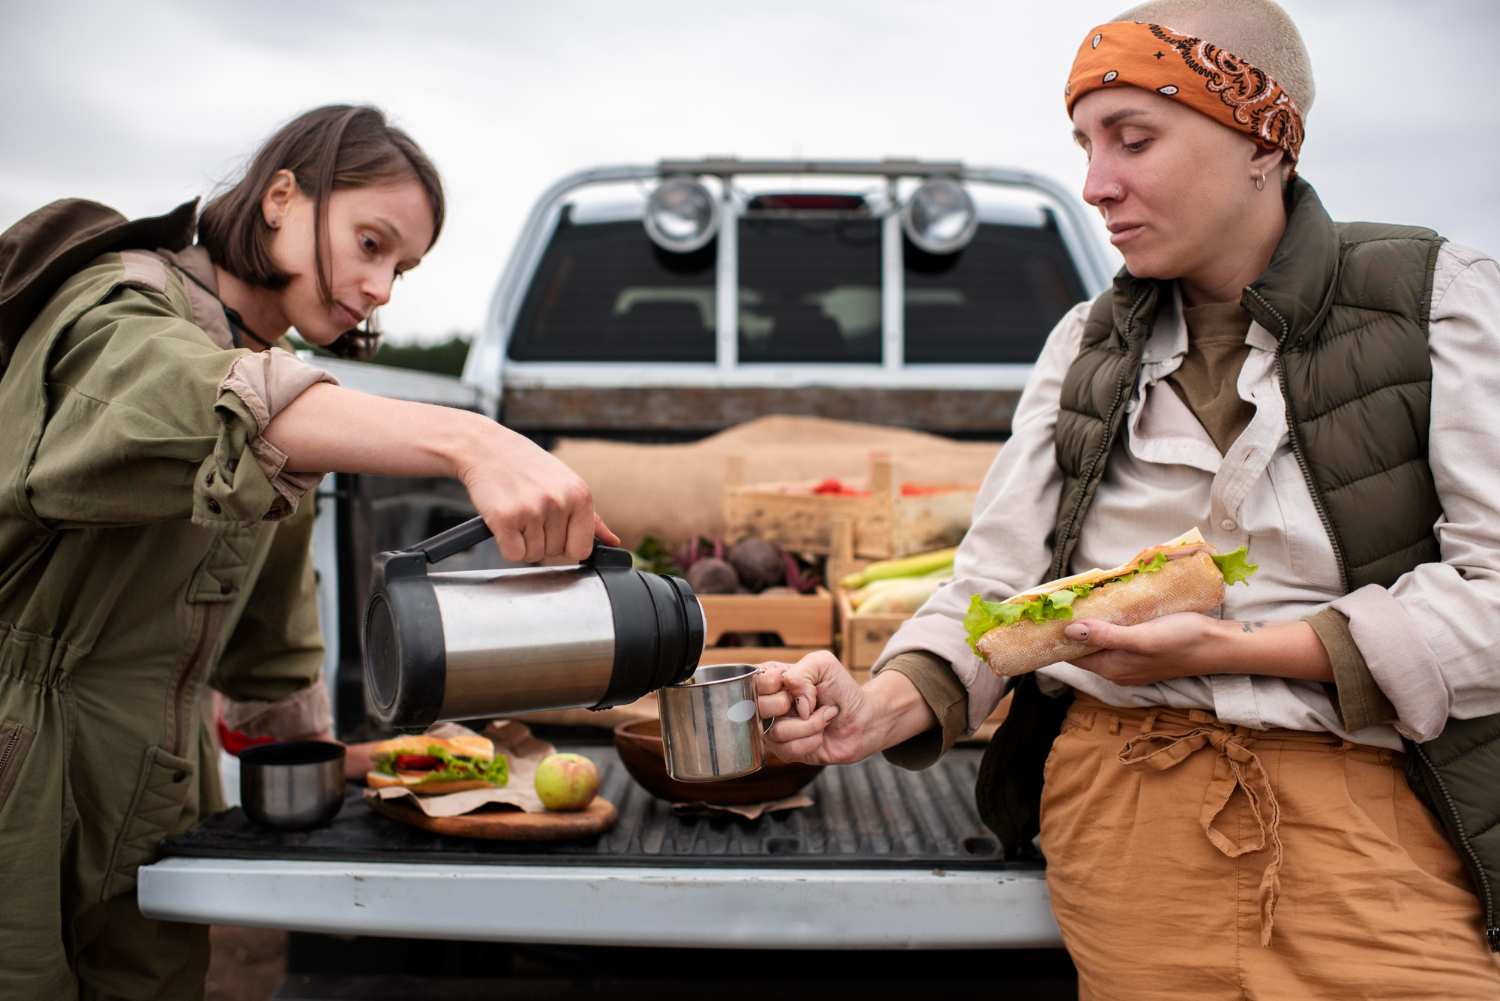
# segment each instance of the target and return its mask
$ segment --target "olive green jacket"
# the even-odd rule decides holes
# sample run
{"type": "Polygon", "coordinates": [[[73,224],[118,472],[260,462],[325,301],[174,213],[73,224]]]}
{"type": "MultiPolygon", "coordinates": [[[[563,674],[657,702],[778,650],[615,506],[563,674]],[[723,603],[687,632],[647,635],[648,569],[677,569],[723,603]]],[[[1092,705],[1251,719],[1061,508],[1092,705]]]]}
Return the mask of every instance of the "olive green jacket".
{"type": "Polygon", "coordinates": [[[183,830],[220,803],[215,755],[198,707],[205,683],[238,700],[280,700],[315,682],[323,659],[309,552],[313,503],[283,521],[288,508],[249,449],[260,430],[253,411],[234,393],[220,394],[220,384],[242,351],[220,350],[194,322],[189,293],[173,270],[127,269],[119,254],[104,254],[57,290],[20,342],[0,385],[0,615],[0,857],[6,860],[8,893],[26,909],[61,899],[65,912],[126,892],[163,837],[183,830]]]}

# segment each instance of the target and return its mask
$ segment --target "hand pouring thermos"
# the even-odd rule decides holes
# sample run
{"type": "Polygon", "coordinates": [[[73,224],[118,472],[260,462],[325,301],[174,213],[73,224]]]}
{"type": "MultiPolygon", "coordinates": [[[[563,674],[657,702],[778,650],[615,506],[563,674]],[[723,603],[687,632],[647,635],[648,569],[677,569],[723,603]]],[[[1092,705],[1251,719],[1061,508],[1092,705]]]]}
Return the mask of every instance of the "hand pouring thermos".
{"type": "Polygon", "coordinates": [[[382,723],[400,729],[421,729],[435,722],[562,708],[604,708],[624,704],[691,677],[706,643],[703,610],[686,580],[634,570],[629,552],[596,544],[592,556],[576,567],[429,573],[427,567],[492,535],[478,517],[406,550],[380,554],[376,559],[374,585],[365,616],[366,677],[375,715],[382,723]]]}

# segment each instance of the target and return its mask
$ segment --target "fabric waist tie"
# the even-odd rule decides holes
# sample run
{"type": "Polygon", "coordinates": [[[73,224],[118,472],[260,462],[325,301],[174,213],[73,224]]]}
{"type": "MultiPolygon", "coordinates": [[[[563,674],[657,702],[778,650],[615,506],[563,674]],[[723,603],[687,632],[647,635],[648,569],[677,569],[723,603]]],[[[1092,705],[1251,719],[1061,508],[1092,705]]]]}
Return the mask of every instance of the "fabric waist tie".
{"type": "Polygon", "coordinates": [[[1272,848],[1272,858],[1261,879],[1258,896],[1262,946],[1270,944],[1276,902],[1279,896],[1283,851],[1279,833],[1279,805],[1268,776],[1258,757],[1246,745],[1239,728],[1227,729],[1216,726],[1201,726],[1181,733],[1149,732],[1156,718],[1149,714],[1142,733],[1128,740],[1118,754],[1118,761],[1127,766],[1167,771],[1202,749],[1211,746],[1218,754],[1212,778],[1206,790],[1199,820],[1208,840],[1226,856],[1234,858],[1272,848]],[[1259,839],[1253,843],[1237,843],[1216,826],[1216,821],[1237,788],[1243,789],[1259,830],[1259,839]]]}

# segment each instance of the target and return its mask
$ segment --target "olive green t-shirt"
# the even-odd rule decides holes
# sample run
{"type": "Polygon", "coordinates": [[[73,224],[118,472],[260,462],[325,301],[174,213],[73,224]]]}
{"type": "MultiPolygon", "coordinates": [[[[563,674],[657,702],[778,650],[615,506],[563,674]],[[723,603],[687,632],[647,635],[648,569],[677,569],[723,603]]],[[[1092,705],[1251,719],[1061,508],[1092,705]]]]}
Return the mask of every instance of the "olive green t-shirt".
{"type": "Polygon", "coordinates": [[[1255,413],[1255,406],[1240,397],[1237,387],[1238,375],[1250,351],[1246,339],[1252,319],[1236,301],[1184,307],[1183,316],[1188,330],[1189,348],[1178,370],[1167,377],[1168,383],[1201,423],[1221,454],[1226,454],[1233,443],[1248,425],[1255,413]]]}

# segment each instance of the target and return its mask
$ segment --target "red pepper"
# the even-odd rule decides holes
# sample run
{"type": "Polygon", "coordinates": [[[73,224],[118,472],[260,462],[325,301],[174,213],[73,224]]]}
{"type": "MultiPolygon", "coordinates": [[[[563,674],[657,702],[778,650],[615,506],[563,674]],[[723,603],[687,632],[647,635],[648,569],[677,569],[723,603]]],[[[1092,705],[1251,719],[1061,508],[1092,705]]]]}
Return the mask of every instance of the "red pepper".
{"type": "Polygon", "coordinates": [[[429,755],[407,754],[397,754],[394,759],[394,765],[397,770],[406,771],[428,771],[435,770],[439,764],[439,758],[429,755]]]}
{"type": "Polygon", "coordinates": [[[824,496],[856,497],[869,496],[869,490],[858,490],[845,485],[839,480],[834,477],[823,481],[813,488],[813,494],[824,496]]]}

